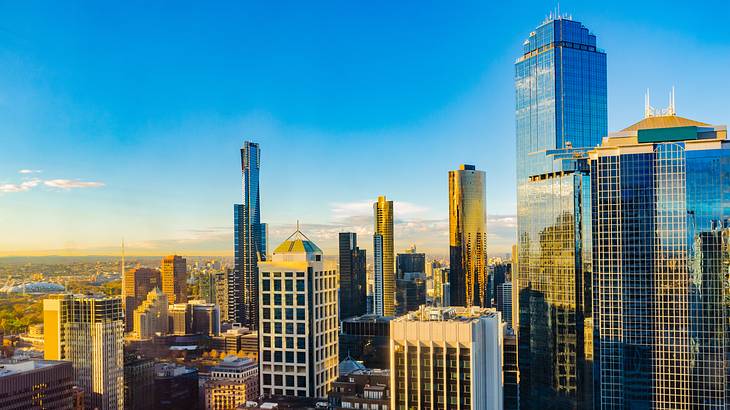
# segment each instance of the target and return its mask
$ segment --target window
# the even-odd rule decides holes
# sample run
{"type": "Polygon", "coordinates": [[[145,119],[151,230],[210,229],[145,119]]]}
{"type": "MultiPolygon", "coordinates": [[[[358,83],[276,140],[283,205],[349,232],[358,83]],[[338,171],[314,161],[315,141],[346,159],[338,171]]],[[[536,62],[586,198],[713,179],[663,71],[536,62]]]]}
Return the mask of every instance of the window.
{"type": "Polygon", "coordinates": [[[270,303],[270,295],[268,294],[263,294],[262,297],[262,304],[265,305],[269,305],[270,303]]]}
{"type": "Polygon", "coordinates": [[[304,280],[300,279],[298,279],[296,284],[297,288],[297,291],[303,292],[305,288],[305,285],[304,280]]]}
{"type": "Polygon", "coordinates": [[[294,316],[293,309],[291,308],[286,308],[286,319],[289,320],[293,320],[294,316]]]}
{"type": "Polygon", "coordinates": [[[266,279],[262,280],[262,285],[263,291],[267,292],[270,291],[270,281],[269,279],[266,279]]]}
{"type": "Polygon", "coordinates": [[[298,296],[297,294],[297,305],[302,306],[306,305],[305,304],[305,297],[303,294],[299,294],[298,296]]]}
{"type": "Polygon", "coordinates": [[[277,306],[281,306],[282,299],[281,294],[275,294],[274,297],[274,305],[277,306]]]}
{"type": "Polygon", "coordinates": [[[287,279],[285,282],[285,290],[288,292],[292,292],[293,290],[293,282],[291,279],[287,279]]]}
{"type": "Polygon", "coordinates": [[[305,309],[303,308],[297,308],[297,320],[305,320],[305,309]]]}
{"type": "Polygon", "coordinates": [[[274,291],[281,291],[281,280],[279,279],[275,279],[274,282],[274,291]]]}

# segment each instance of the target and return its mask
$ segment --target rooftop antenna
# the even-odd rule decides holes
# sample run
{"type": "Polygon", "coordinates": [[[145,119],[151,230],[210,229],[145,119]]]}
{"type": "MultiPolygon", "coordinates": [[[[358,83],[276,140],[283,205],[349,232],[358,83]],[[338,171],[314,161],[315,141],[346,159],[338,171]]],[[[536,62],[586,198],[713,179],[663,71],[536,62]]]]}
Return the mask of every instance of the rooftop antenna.
{"type": "Polygon", "coordinates": [[[121,248],[121,275],[122,283],[124,283],[125,267],[125,253],[124,244],[124,240],[122,237],[121,248]]]}
{"type": "Polygon", "coordinates": [[[651,104],[650,106],[650,93],[649,88],[646,89],[645,98],[645,109],[644,118],[647,118],[653,116],[651,104]]]}
{"type": "Polygon", "coordinates": [[[676,115],[675,100],[675,88],[673,85],[672,87],[669,100],[669,105],[667,114],[670,115],[676,115]]]}

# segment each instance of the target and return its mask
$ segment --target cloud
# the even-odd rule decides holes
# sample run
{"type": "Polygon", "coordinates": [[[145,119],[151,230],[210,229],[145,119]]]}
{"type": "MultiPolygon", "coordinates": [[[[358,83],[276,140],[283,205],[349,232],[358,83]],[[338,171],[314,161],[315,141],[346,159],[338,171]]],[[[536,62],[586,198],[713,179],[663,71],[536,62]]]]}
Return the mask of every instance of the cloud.
{"type": "Polygon", "coordinates": [[[28,174],[41,173],[42,171],[43,170],[26,169],[22,169],[18,171],[18,173],[23,174],[28,174]]]}
{"type": "Polygon", "coordinates": [[[36,179],[32,179],[34,180],[25,181],[19,184],[14,184],[10,183],[4,184],[0,184],[0,192],[4,193],[23,192],[27,191],[39,185],[43,181],[36,179]]]}
{"type": "Polygon", "coordinates": [[[42,182],[45,186],[67,190],[71,189],[80,188],[92,188],[101,187],[105,184],[101,182],[91,181],[86,181],[63,179],[55,179],[51,180],[46,180],[42,182]]]}
{"type": "MultiPolygon", "coordinates": [[[[336,203],[330,204],[332,216],[335,221],[352,220],[350,219],[366,216],[372,218],[373,214],[373,205],[374,201],[354,201],[356,202],[336,203]]],[[[404,218],[406,219],[418,216],[428,211],[428,208],[413,203],[398,201],[394,201],[394,213],[396,218],[404,218]]]]}

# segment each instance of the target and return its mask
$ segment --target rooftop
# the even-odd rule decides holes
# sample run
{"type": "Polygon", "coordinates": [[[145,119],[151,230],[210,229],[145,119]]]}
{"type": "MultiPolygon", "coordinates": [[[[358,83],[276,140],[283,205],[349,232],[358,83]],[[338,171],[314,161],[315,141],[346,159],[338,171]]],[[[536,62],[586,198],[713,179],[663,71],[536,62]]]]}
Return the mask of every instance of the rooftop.
{"type": "Polygon", "coordinates": [[[274,250],[274,254],[289,253],[322,253],[321,249],[300,231],[297,223],[297,230],[274,250]]]}
{"type": "Polygon", "coordinates": [[[454,321],[467,322],[484,317],[497,317],[498,313],[496,309],[476,307],[461,307],[457,306],[447,307],[432,307],[421,305],[419,310],[411,312],[406,315],[397,318],[393,321],[454,321]]]}
{"type": "Polygon", "coordinates": [[[710,124],[697,121],[674,115],[663,115],[661,116],[653,116],[647,117],[624,129],[621,131],[636,131],[646,129],[671,128],[689,126],[709,126],[710,124]]]}
{"type": "Polygon", "coordinates": [[[38,360],[28,360],[15,363],[0,363],[0,377],[10,376],[27,372],[38,369],[45,368],[60,364],[65,362],[60,361],[38,360]]]}

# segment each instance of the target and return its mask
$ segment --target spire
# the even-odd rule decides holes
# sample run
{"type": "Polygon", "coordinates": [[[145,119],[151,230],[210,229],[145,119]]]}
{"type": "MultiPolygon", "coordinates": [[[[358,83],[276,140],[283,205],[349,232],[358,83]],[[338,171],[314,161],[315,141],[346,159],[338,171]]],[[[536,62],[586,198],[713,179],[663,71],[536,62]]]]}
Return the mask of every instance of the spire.
{"type": "Polygon", "coordinates": [[[644,119],[645,118],[664,116],[676,116],[675,97],[675,90],[673,85],[671,91],[669,95],[669,103],[667,108],[663,109],[658,109],[651,106],[650,99],[650,93],[648,88],[647,88],[645,96],[644,119]]]}

